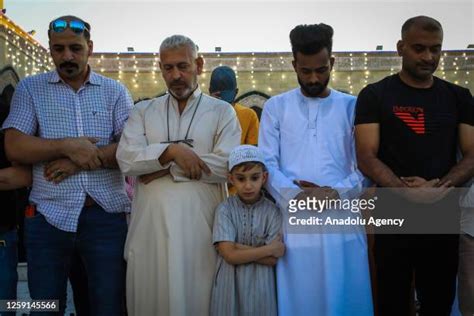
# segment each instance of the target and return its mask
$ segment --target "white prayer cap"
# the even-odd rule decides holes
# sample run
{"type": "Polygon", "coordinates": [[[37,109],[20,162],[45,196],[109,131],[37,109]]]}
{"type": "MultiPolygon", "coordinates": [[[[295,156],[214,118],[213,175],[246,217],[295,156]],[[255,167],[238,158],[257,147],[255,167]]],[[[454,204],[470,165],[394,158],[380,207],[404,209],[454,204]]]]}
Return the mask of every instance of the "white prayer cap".
{"type": "Polygon", "coordinates": [[[258,147],[251,145],[240,145],[232,150],[229,156],[229,171],[231,171],[235,166],[245,162],[257,162],[261,163],[265,165],[263,154],[261,152],[258,147]]]}

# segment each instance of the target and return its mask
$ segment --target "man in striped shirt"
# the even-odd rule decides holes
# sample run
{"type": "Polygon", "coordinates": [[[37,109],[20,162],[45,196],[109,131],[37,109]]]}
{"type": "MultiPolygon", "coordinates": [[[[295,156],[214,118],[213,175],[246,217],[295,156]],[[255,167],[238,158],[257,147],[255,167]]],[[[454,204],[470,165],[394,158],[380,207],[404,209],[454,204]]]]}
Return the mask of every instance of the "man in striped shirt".
{"type": "Polygon", "coordinates": [[[73,254],[77,252],[87,272],[91,313],[95,315],[123,315],[125,266],[123,258],[123,249],[127,231],[125,214],[131,207],[124,188],[124,179],[117,167],[115,156],[118,140],[133,103],[126,89],[117,82],[94,73],[88,64],[88,58],[92,55],[93,44],[90,38],[90,25],[81,19],[73,16],[63,16],[50,23],[48,32],[51,55],[56,67],[54,71],[26,78],[19,83],[12,101],[10,114],[4,124],[6,153],[11,161],[33,165],[33,184],[29,202],[35,205],[35,212],[28,213],[25,222],[25,231],[28,266],[28,279],[31,298],[35,300],[58,299],[60,313],[65,310],[67,276],[73,254]]]}

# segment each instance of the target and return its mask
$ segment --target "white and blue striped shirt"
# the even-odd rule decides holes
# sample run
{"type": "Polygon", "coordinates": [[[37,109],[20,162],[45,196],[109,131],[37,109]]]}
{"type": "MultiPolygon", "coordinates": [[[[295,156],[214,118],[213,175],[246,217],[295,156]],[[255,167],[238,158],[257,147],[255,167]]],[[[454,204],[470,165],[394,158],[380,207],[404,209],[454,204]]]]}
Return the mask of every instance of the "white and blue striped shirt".
{"type": "MultiPolygon", "coordinates": [[[[63,82],[56,71],[25,78],[18,85],[12,100],[10,113],[3,125],[3,129],[14,128],[26,134],[48,139],[55,139],[86,136],[100,139],[96,146],[104,146],[118,141],[133,102],[126,88],[114,80],[102,76],[90,71],[90,77],[77,92],[63,82]]],[[[35,163],[33,167],[33,184],[30,200],[52,225],[64,231],[73,232],[77,230],[78,219],[87,195],[91,196],[105,211],[113,213],[130,211],[130,201],[124,189],[124,179],[119,169],[102,169],[91,171],[82,171],[57,184],[45,180],[43,173],[45,163],[35,163]]]]}
{"type": "MultiPolygon", "coordinates": [[[[270,316],[277,315],[277,302],[274,267],[260,264],[254,262],[245,264],[233,265],[226,262],[220,255],[218,259],[212,292],[210,316],[217,316],[261,315],[270,316]]],[[[281,231],[282,219],[280,211],[274,203],[264,197],[255,203],[250,205],[243,203],[238,196],[232,196],[219,205],[216,212],[213,229],[213,243],[228,241],[255,247],[260,247],[273,241],[281,231]]]]}

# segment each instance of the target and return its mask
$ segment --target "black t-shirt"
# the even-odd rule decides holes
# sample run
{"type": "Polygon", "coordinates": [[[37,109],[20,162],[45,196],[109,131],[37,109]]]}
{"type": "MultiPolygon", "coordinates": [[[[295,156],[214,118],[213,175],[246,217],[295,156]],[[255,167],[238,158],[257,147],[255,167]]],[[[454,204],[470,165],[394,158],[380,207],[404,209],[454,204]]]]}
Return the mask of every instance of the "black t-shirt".
{"type": "Polygon", "coordinates": [[[380,139],[378,157],[384,163],[398,176],[419,176],[428,180],[444,177],[456,163],[458,148],[458,124],[463,123],[474,125],[474,103],[471,93],[466,89],[435,77],[432,87],[425,89],[414,88],[406,85],[397,74],[385,78],[379,82],[369,85],[360,92],[357,100],[355,124],[380,123],[380,139]]]}

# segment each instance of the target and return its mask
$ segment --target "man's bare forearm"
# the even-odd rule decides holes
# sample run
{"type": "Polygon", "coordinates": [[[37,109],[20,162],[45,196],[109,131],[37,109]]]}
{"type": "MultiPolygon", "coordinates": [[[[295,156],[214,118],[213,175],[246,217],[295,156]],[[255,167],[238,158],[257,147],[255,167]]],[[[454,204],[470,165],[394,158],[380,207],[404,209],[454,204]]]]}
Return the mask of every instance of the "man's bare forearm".
{"type": "Polygon", "coordinates": [[[174,148],[176,145],[171,143],[161,155],[159,158],[159,161],[162,166],[163,166],[170,162],[174,160],[174,151],[173,153],[174,148]]]}
{"type": "Polygon", "coordinates": [[[11,190],[24,187],[30,186],[32,181],[31,170],[31,166],[23,166],[18,165],[1,169],[0,170],[0,190],[11,190]]]}
{"type": "Polygon", "coordinates": [[[105,146],[99,147],[100,155],[100,159],[102,163],[102,168],[111,169],[117,169],[118,167],[117,161],[116,158],[116,153],[118,145],[118,143],[114,143],[114,144],[107,145],[105,146]]]}
{"type": "Polygon", "coordinates": [[[402,180],[397,176],[396,176],[391,169],[376,157],[362,157],[358,159],[358,166],[361,171],[373,181],[382,187],[388,187],[392,188],[399,187],[404,187],[406,186],[402,180]]]}
{"type": "Polygon", "coordinates": [[[468,181],[474,176],[474,158],[472,154],[465,156],[442,178],[440,183],[444,183],[450,181],[453,186],[461,186],[468,181]]]}
{"type": "Polygon", "coordinates": [[[25,164],[34,164],[40,162],[54,160],[60,158],[65,157],[65,139],[45,139],[25,134],[15,129],[8,129],[5,133],[5,149],[7,157],[10,161],[25,164]]]}
{"type": "Polygon", "coordinates": [[[369,123],[365,124],[356,125],[355,130],[355,141],[357,157],[357,162],[359,170],[380,186],[392,188],[401,187],[405,187],[404,182],[396,175],[393,172],[389,167],[378,158],[379,147],[380,143],[380,127],[379,123],[369,123]]]}
{"type": "MultiPolygon", "coordinates": [[[[108,145],[100,147],[99,148],[101,165],[96,168],[92,170],[104,169],[118,169],[118,166],[116,158],[116,151],[118,146],[117,142],[113,144],[108,145]]],[[[79,171],[92,171],[88,169],[84,169],[79,166],[73,162],[69,158],[65,158],[68,159],[71,164],[74,164],[79,171]]],[[[54,160],[52,161],[56,160],[58,159],[52,159],[54,160]]]]}
{"type": "Polygon", "coordinates": [[[467,124],[463,123],[459,124],[458,137],[459,137],[458,141],[459,147],[462,153],[462,159],[454,166],[450,170],[445,176],[443,176],[440,182],[440,185],[448,183],[452,186],[461,186],[472,178],[474,174],[474,126],[467,124]]]}

